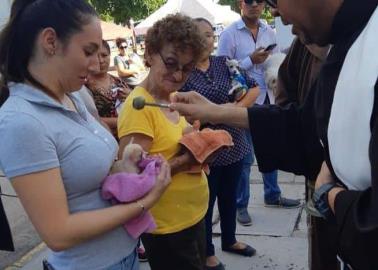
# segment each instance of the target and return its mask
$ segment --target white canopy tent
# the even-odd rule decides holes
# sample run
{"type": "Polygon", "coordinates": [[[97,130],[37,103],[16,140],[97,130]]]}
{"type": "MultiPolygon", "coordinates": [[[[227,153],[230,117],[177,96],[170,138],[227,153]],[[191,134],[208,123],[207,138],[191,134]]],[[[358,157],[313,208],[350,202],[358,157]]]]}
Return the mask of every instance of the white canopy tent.
{"type": "Polygon", "coordinates": [[[210,21],[214,25],[219,24],[228,25],[240,18],[239,14],[231,10],[230,6],[223,6],[215,3],[211,0],[168,0],[168,2],[161,7],[156,11],[135,27],[136,35],[144,35],[147,31],[155,22],[169,14],[173,14],[180,13],[184,14],[193,18],[203,17],[210,21]]]}
{"type": "Polygon", "coordinates": [[[125,38],[129,38],[133,36],[133,34],[131,30],[129,28],[110,22],[101,21],[101,26],[103,34],[103,39],[106,40],[114,40],[119,37],[125,38]]]}

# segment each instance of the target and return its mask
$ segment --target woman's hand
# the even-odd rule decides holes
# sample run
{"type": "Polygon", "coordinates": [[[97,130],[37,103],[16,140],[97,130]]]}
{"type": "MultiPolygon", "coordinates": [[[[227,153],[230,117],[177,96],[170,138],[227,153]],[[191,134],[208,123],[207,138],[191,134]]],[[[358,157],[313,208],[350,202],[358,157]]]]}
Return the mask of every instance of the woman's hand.
{"type": "Polygon", "coordinates": [[[164,193],[166,189],[169,185],[171,181],[171,170],[169,165],[167,161],[165,159],[161,166],[159,174],[156,178],[156,181],[154,186],[148,194],[141,199],[137,200],[147,209],[145,210],[152,208],[164,193]]]}
{"type": "Polygon", "coordinates": [[[198,162],[191,153],[187,150],[185,150],[185,151],[171,159],[169,162],[170,166],[171,164],[172,171],[172,175],[174,175],[181,172],[185,172],[190,170],[193,166],[200,165],[198,162]]]}
{"type": "Polygon", "coordinates": [[[256,101],[260,93],[260,90],[258,86],[252,88],[250,88],[242,99],[236,103],[237,106],[246,108],[250,107],[255,104],[256,101]]]}
{"type": "MultiPolygon", "coordinates": [[[[161,166],[159,175],[156,178],[156,182],[154,188],[152,189],[157,191],[156,192],[160,195],[164,192],[171,182],[171,169],[167,161],[165,160],[164,160],[161,166]]],[[[159,156],[162,158],[163,158],[161,155],[159,156]]]]}

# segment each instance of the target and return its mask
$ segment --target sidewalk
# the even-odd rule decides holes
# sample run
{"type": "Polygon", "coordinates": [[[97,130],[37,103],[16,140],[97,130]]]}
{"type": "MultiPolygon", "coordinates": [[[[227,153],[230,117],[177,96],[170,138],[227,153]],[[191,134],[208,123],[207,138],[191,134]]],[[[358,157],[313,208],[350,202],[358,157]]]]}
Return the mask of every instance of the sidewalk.
{"type": "MultiPolygon", "coordinates": [[[[251,182],[251,193],[254,197],[250,202],[250,213],[252,214],[253,224],[251,227],[243,227],[238,224],[237,231],[237,239],[251,245],[257,249],[257,254],[250,258],[242,257],[221,251],[220,246],[219,225],[214,226],[214,243],[216,247],[216,254],[221,261],[225,264],[227,270],[307,270],[307,251],[308,247],[307,242],[307,236],[306,215],[302,208],[290,209],[266,208],[263,204],[263,188],[261,174],[257,172],[257,167],[253,166],[251,182]]],[[[45,258],[48,251],[44,244],[37,245],[30,253],[10,264],[5,270],[37,270],[41,269],[41,260],[45,258]]],[[[304,199],[304,178],[295,176],[284,172],[279,172],[279,180],[281,189],[284,196],[292,198],[304,199]]],[[[140,270],[149,270],[148,263],[141,263],[140,270]]],[[[21,248],[17,244],[17,249],[21,248]]]]}

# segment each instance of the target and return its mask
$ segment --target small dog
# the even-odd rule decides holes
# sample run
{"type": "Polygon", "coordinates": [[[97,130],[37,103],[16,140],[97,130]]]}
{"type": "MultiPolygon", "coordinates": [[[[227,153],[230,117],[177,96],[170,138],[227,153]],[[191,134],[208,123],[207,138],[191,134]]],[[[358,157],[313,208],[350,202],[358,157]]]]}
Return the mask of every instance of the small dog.
{"type": "Polygon", "coordinates": [[[147,154],[140,145],[135,143],[132,140],[125,148],[122,154],[122,159],[115,162],[109,175],[104,180],[101,192],[103,198],[114,204],[135,202],[138,204],[142,211],[140,215],[128,221],[124,225],[124,227],[133,238],[138,239],[143,232],[151,232],[156,228],[156,224],[151,214],[144,209],[144,205],[137,201],[145,196],[154,186],[163,160],[159,157],[147,157],[147,154]]]}
{"type": "Polygon", "coordinates": [[[122,159],[115,162],[112,168],[111,169],[111,174],[122,172],[134,173],[139,174],[141,170],[140,169],[138,165],[141,160],[146,156],[146,153],[140,145],[138,144],[133,143],[133,139],[125,148],[122,155],[122,159]]]}
{"type": "Polygon", "coordinates": [[[277,53],[269,56],[265,62],[263,64],[265,81],[266,85],[269,89],[273,91],[274,96],[276,96],[277,91],[278,75],[279,68],[286,56],[286,54],[281,53],[277,53]]]}
{"type": "Polygon", "coordinates": [[[229,95],[233,97],[235,101],[239,101],[244,97],[247,92],[248,88],[246,80],[241,73],[239,69],[239,64],[237,60],[233,59],[228,59],[226,60],[226,64],[228,67],[229,71],[232,82],[232,86],[228,93],[229,95]]]}

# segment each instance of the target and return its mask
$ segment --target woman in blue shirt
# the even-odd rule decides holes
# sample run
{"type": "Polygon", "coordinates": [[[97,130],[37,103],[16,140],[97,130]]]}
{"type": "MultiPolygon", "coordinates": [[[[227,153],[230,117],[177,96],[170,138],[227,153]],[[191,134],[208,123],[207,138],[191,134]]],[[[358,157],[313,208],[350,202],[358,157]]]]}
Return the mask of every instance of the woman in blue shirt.
{"type": "Polygon", "coordinates": [[[137,202],[112,206],[109,202],[102,199],[100,190],[102,181],[107,175],[117,154],[118,146],[111,134],[89,114],[81,100],[75,92],[83,86],[89,73],[95,71],[99,66],[97,53],[101,45],[102,34],[100,22],[94,9],[83,0],[39,0],[35,1],[15,0],[13,4],[10,19],[0,36],[0,72],[2,76],[0,100],[5,101],[0,108],[0,132],[2,139],[0,146],[0,167],[10,180],[34,226],[42,239],[52,251],[48,259],[53,268],[58,270],[83,269],[95,269],[134,270],[139,269],[135,251],[137,240],[130,237],[123,227],[124,223],[136,217],[153,206],[161,196],[170,181],[170,171],[167,164],[163,165],[161,172],[152,191],[137,202]]]}
{"type": "MultiPolygon", "coordinates": [[[[222,250],[246,256],[251,256],[255,254],[255,249],[248,245],[243,243],[237,242],[235,237],[236,223],[236,189],[242,170],[242,160],[244,156],[251,152],[251,146],[247,141],[245,133],[242,129],[234,128],[224,125],[207,125],[213,129],[223,129],[228,131],[231,135],[235,144],[232,148],[221,153],[211,165],[208,180],[210,194],[209,205],[206,217],[207,255],[206,269],[212,269],[216,270],[225,269],[215,256],[214,249],[212,242],[212,217],[215,200],[217,197],[221,223],[222,250]]],[[[237,102],[227,93],[232,88],[231,83],[230,73],[226,64],[227,57],[219,56],[210,56],[214,48],[214,34],[212,24],[205,19],[199,18],[195,20],[207,44],[207,50],[203,52],[201,59],[193,71],[181,91],[189,91],[193,90],[203,95],[213,102],[218,104],[231,103],[237,102]]],[[[257,87],[256,83],[251,79],[245,76],[247,80],[248,87],[253,88],[257,87]]]]}

